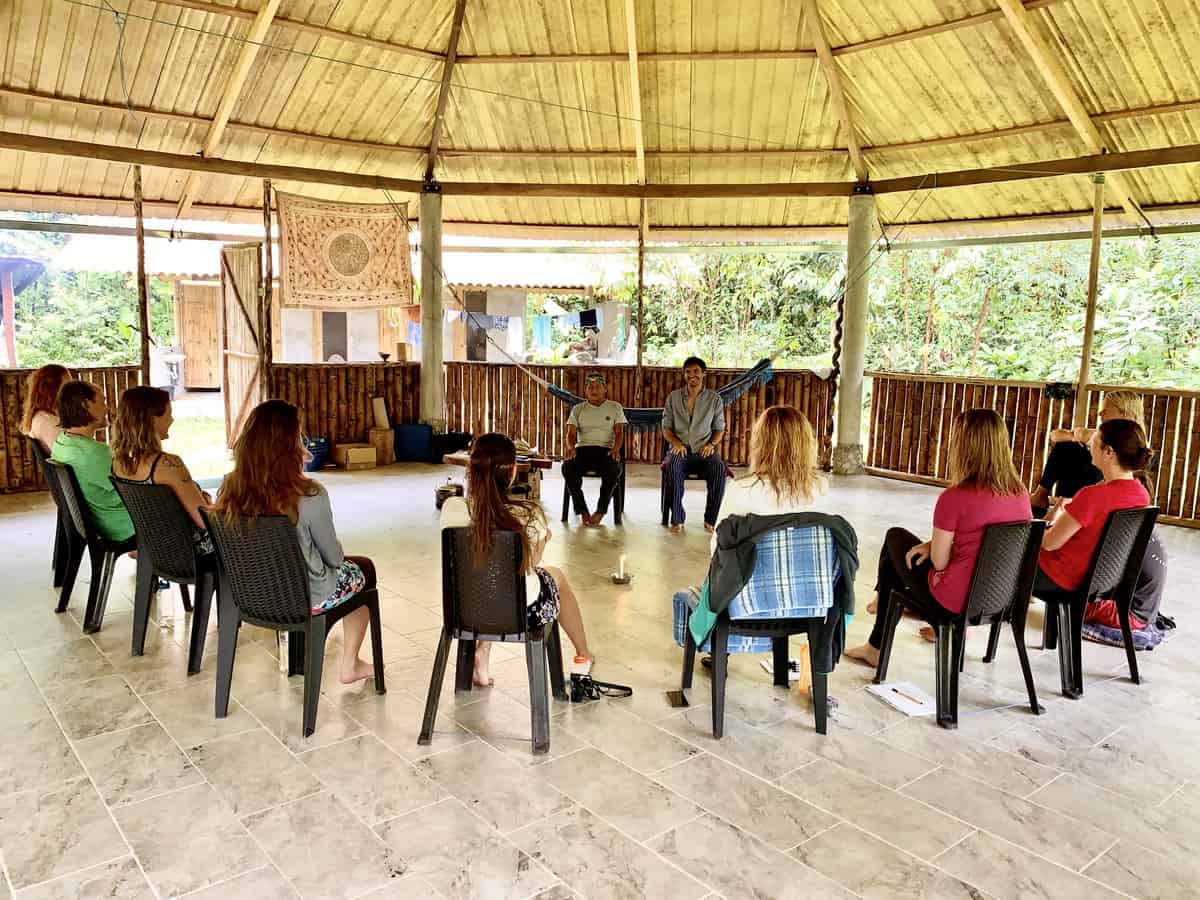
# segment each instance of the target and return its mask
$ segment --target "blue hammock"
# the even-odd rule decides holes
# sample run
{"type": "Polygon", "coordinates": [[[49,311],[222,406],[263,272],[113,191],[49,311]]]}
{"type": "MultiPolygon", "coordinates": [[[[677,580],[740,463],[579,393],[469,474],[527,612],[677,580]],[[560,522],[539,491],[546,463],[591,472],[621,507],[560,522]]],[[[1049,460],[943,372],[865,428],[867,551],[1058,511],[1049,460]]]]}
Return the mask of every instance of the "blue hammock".
{"type": "MultiPolygon", "coordinates": [[[[716,390],[727,408],[752,387],[768,383],[773,376],[771,359],[765,358],[729,383],[716,390]]],[[[661,428],[664,412],[663,408],[624,408],[629,432],[654,432],[661,428]]],[[[559,386],[551,384],[547,386],[548,391],[560,401],[573,405],[585,402],[583,398],[559,386]]]]}

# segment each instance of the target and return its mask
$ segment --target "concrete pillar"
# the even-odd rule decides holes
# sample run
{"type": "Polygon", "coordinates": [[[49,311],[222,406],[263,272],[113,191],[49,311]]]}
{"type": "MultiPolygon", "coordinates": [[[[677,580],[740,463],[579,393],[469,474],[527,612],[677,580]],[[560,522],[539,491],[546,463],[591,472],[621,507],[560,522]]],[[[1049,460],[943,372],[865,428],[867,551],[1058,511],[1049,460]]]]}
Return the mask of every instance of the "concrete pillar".
{"type": "Polygon", "coordinates": [[[420,422],[433,426],[435,434],[445,432],[443,344],[442,211],[442,196],[437,182],[428,182],[420,200],[421,286],[421,327],[420,422]]]}
{"type": "Polygon", "coordinates": [[[875,197],[871,192],[854,193],[849,199],[847,254],[847,281],[839,381],[837,393],[837,440],[833,450],[832,467],[835,474],[848,475],[864,473],[864,465],[861,435],[866,341],[868,322],[868,274],[872,236],[875,220],[875,197]]]}

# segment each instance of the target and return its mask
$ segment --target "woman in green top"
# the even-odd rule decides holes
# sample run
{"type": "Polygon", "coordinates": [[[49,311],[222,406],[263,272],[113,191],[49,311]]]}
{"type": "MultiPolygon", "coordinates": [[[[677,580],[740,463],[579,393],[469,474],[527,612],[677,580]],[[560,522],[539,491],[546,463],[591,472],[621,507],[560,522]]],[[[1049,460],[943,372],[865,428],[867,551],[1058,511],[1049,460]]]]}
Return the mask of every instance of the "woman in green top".
{"type": "Polygon", "coordinates": [[[107,426],[107,407],[103,393],[92,384],[82,381],[70,381],[63,385],[58,394],[58,417],[63,431],[52,446],[51,459],[72,468],[100,533],[110,540],[118,542],[127,540],[134,535],[134,527],[126,509],[110,480],[113,458],[109,447],[95,439],[95,433],[107,426]]]}

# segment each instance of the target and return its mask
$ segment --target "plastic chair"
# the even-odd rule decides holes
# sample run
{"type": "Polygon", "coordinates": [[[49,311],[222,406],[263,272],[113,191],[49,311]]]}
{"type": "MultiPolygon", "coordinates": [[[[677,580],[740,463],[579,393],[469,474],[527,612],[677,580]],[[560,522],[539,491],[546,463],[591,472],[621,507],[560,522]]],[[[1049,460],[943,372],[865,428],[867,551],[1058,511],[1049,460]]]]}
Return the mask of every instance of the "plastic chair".
{"type": "MultiPolygon", "coordinates": [[[[936,631],[936,719],[941,728],[957,729],[959,673],[964,666],[966,630],[969,625],[991,624],[988,648],[983,660],[987,664],[994,658],[1001,622],[1010,621],[1032,712],[1036,715],[1045,711],[1038,703],[1025,641],[1025,626],[1029,597],[1036,571],[1038,555],[1046,524],[1042,519],[990,525],[985,530],[963,610],[925,619],[936,631]]],[[[910,596],[906,591],[892,591],[874,683],[879,684],[886,679],[897,625],[910,596]]]]}
{"type": "MultiPolygon", "coordinates": [[[[626,472],[626,459],[623,447],[620,459],[620,473],[611,500],[614,525],[621,526],[625,502],[626,472]]],[[[569,520],[570,510],[570,494],[564,485],[561,521],[566,524],[569,520]]],[[[596,469],[590,468],[583,471],[582,476],[586,478],[600,478],[600,472],[596,469]]]]}
{"type": "MultiPolygon", "coordinates": [[[[827,571],[816,573],[824,584],[827,595],[824,599],[805,595],[801,576],[815,574],[786,567],[788,571],[795,571],[797,577],[781,593],[776,576],[777,567],[769,543],[773,536],[777,542],[774,553],[788,552],[789,545],[820,525],[802,528],[781,528],[760,538],[754,571],[745,588],[718,617],[709,638],[712,662],[712,722],[714,738],[721,739],[723,731],[728,658],[729,652],[757,652],[757,639],[769,639],[773,658],[773,685],[788,689],[789,639],[794,634],[807,634],[812,672],[812,689],[816,732],[827,734],[827,674],[818,670],[818,634],[831,612],[833,590],[841,575],[833,539],[828,537],[828,557],[813,562],[827,571]],[[747,639],[744,649],[730,650],[730,637],[747,639]],[[753,597],[754,618],[743,614],[748,596],[753,597]],[[767,617],[770,612],[796,610],[793,614],[767,617]]],[[[689,626],[689,609],[682,622],[684,651],[681,690],[687,692],[692,686],[697,648],[689,626]]]]}
{"type": "Polygon", "coordinates": [[[375,687],[378,695],[386,692],[378,589],[368,588],[334,608],[319,614],[312,614],[306,567],[294,526],[286,516],[263,516],[231,522],[218,514],[200,510],[216,549],[218,569],[218,659],[215,706],[216,718],[227,717],[239,628],[243,622],[289,634],[288,675],[304,675],[303,737],[307,738],[314,732],[320,694],[326,639],[334,623],[364,605],[369,609],[375,687]]]}
{"type": "Polygon", "coordinates": [[[549,704],[546,675],[549,666],[549,686],[556,700],[567,701],[557,620],[528,631],[525,580],[522,570],[522,546],[518,533],[502,532],[496,533],[490,557],[481,565],[474,565],[469,526],[442,530],[443,628],[436,653],[418,745],[427,745],[431,742],[451,641],[458,640],[454,691],[471,691],[476,640],[525,643],[531,702],[531,722],[534,754],[541,754],[549,751],[549,704]]]}
{"type": "Polygon", "coordinates": [[[1073,699],[1081,698],[1083,691],[1082,654],[1082,620],[1087,604],[1098,597],[1112,597],[1118,610],[1131,679],[1135,683],[1141,683],[1132,635],[1130,611],[1136,581],[1160,510],[1156,506],[1115,510],[1110,514],[1086,576],[1077,591],[1042,591],[1035,595],[1047,604],[1042,649],[1058,649],[1062,694],[1073,699]]]}
{"type": "Polygon", "coordinates": [[[53,587],[60,588],[64,584],[66,570],[72,549],[71,542],[74,535],[74,529],[70,522],[69,514],[61,500],[61,489],[55,484],[51,486],[51,476],[47,475],[46,464],[50,458],[37,439],[27,435],[21,435],[29,444],[35,460],[46,481],[56,505],[56,527],[52,553],[53,587]]]}
{"type": "Polygon", "coordinates": [[[189,645],[188,674],[200,672],[211,606],[217,575],[216,561],[213,555],[196,556],[193,536],[194,524],[169,486],[133,483],[111,476],[111,481],[126,507],[134,524],[138,551],[131,655],[143,656],[152,596],[159,578],[179,584],[186,609],[193,612],[189,645]],[[196,585],[195,609],[188,598],[187,585],[196,585]]]}
{"type": "MultiPolygon", "coordinates": [[[[46,460],[47,471],[54,472],[80,546],[85,546],[90,557],[92,573],[83,625],[84,633],[95,633],[101,628],[117,558],[137,549],[136,536],[120,542],[110,540],[100,533],[71,466],[50,460],[46,460]]],[[[66,609],[82,555],[80,551],[66,574],[58,608],[59,613],[66,609]]]]}

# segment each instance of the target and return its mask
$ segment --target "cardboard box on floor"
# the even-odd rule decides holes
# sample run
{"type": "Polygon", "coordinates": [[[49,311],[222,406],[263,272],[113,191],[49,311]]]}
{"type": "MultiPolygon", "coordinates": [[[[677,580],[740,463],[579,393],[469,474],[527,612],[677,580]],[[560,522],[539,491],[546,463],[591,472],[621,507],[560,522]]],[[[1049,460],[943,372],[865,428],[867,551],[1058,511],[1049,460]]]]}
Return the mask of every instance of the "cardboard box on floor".
{"type": "Polygon", "coordinates": [[[334,445],[333,456],[335,461],[338,466],[350,471],[375,468],[377,464],[377,449],[369,443],[343,443],[334,445]]]}

